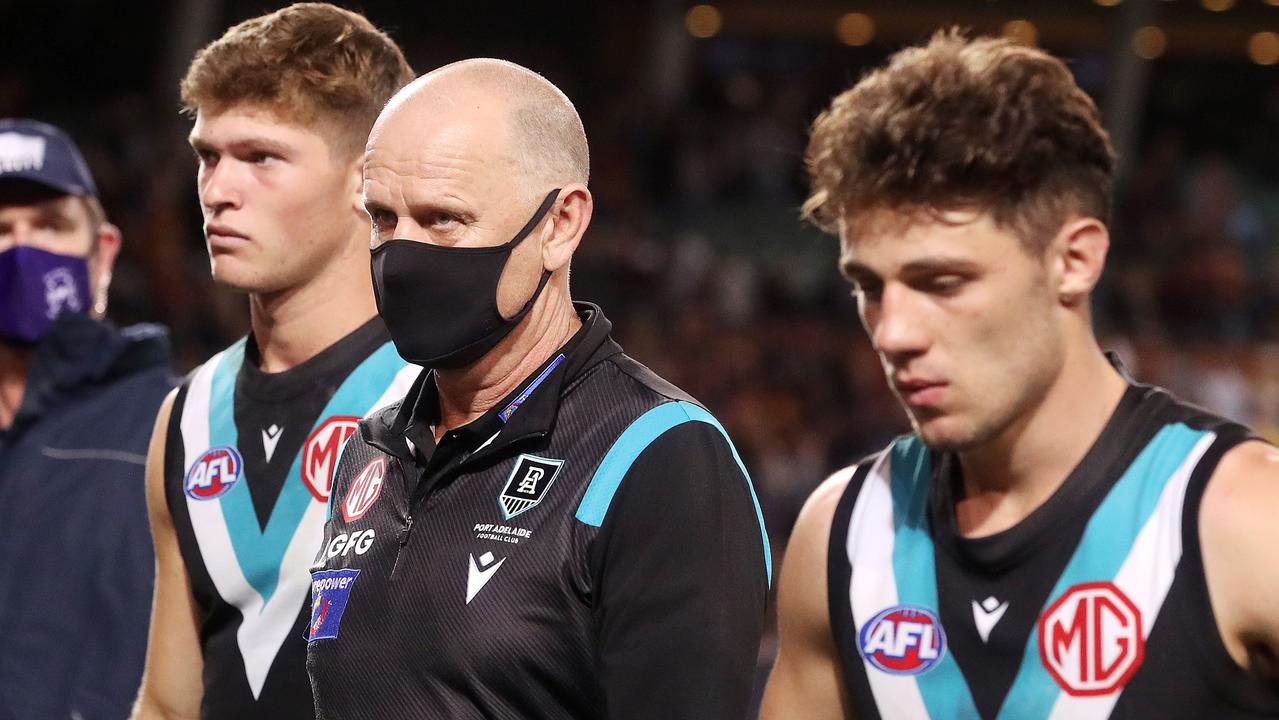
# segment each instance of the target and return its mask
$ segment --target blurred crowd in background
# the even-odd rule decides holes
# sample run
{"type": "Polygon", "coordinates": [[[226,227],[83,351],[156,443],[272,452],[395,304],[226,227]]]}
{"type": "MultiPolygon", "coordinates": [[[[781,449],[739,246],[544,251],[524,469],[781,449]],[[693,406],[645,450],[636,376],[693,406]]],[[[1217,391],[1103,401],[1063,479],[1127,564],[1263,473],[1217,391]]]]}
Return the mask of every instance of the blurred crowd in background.
{"type": "MultiPolygon", "coordinates": [[[[1199,23],[1215,42],[1180,48],[1174,23],[1155,52],[1128,43],[1136,11],[1117,2],[922,2],[916,27],[901,2],[881,20],[872,3],[841,9],[806,2],[690,4],[658,1],[645,3],[389,4],[351,5],[391,32],[418,72],[467,56],[502,56],[538,70],[560,85],[579,106],[591,142],[596,218],[574,263],[573,295],[600,304],[615,323],[615,336],[631,354],[703,401],[726,424],[758,486],[775,547],[781,549],[804,497],[831,471],[870,452],[907,427],[859,324],[848,287],[836,272],[837,241],[801,223],[798,208],[805,194],[802,160],[807,125],[831,96],[901,44],[925,37],[942,22],[1038,42],[1066,58],[1104,110],[1117,101],[1128,115],[1110,264],[1093,308],[1102,336],[1141,380],[1160,384],[1279,440],[1279,142],[1279,77],[1252,41],[1279,24],[1279,9],[1257,0],[1246,3],[1145,0],[1145,22],[1199,23]],[[1065,4],[1076,25],[1053,19],[1065,4]],[[1122,76],[1129,85],[1115,102],[1113,85],[1122,76]],[[1224,38],[1239,35],[1237,53],[1224,38]]],[[[191,122],[177,113],[176,80],[192,51],[233,23],[277,5],[269,2],[117,2],[0,2],[0,25],[9,28],[0,71],[0,116],[29,116],[62,125],[76,137],[90,162],[110,217],[124,230],[125,250],[112,286],[111,315],[118,323],[161,322],[172,328],[179,366],[189,369],[248,329],[244,298],[211,285],[195,192],[195,162],[184,141],[191,122]]]]}

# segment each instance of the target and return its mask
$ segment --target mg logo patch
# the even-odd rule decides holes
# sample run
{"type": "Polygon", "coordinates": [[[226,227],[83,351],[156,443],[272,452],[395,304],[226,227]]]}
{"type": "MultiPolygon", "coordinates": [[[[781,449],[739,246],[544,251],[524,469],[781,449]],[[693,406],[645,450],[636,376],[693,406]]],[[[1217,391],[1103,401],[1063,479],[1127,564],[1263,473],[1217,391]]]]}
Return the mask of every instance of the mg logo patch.
{"type": "Polygon", "coordinates": [[[509,519],[532,508],[542,501],[564,464],[563,460],[544,458],[523,453],[517,458],[514,468],[498,498],[505,518],[509,519]]]}
{"type": "Polygon", "coordinates": [[[1076,696],[1106,695],[1124,686],[1140,666],[1144,658],[1144,638],[1141,613],[1131,600],[1111,582],[1088,582],[1074,585],[1052,603],[1039,620],[1039,649],[1042,662],[1056,681],[1068,694],[1076,696]]]}
{"type": "Polygon", "coordinates": [[[218,446],[207,450],[193,463],[185,478],[184,487],[186,494],[194,500],[209,500],[217,498],[229,491],[241,478],[243,463],[241,456],[235,448],[230,446],[218,446]]]}
{"type": "Polygon", "coordinates": [[[347,522],[352,522],[363,516],[377,500],[384,483],[387,467],[385,456],[380,456],[364,467],[351,483],[341,509],[343,516],[347,522]]]}
{"type": "Polygon", "coordinates": [[[331,491],[333,477],[339,453],[343,445],[356,431],[359,417],[353,416],[330,416],[313,431],[304,444],[303,449],[301,472],[305,484],[317,501],[326,502],[331,491]]]}

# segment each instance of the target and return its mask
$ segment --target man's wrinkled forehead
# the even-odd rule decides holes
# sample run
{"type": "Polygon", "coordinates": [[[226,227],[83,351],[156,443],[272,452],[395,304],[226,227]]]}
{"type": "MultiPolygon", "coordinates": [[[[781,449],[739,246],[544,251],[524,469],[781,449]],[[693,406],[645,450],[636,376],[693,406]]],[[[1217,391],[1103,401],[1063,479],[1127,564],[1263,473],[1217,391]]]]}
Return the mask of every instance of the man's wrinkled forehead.
{"type": "Polygon", "coordinates": [[[846,271],[849,265],[854,264],[867,246],[886,241],[902,236],[914,225],[920,221],[920,210],[913,208],[880,206],[872,207],[850,208],[841,213],[838,225],[838,232],[840,240],[840,267],[846,271]]]}
{"type": "Polygon", "coordinates": [[[438,78],[423,77],[403,89],[389,102],[375,122],[369,137],[368,147],[372,149],[382,138],[407,133],[423,134],[458,125],[474,128],[478,134],[491,136],[495,133],[505,134],[504,130],[509,114],[509,102],[501,93],[466,79],[446,76],[438,78]]]}
{"type": "MultiPolygon", "coordinates": [[[[918,245],[920,240],[929,236],[928,232],[919,232],[930,227],[956,228],[977,223],[989,216],[981,210],[964,208],[950,209],[926,206],[904,205],[863,208],[843,213],[839,222],[840,252],[839,262],[841,270],[847,274],[849,269],[863,264],[869,255],[881,255],[886,250],[902,249],[905,244],[918,245]]],[[[940,249],[934,247],[927,251],[934,252],[940,249]]]]}
{"type": "Polygon", "coordinates": [[[292,142],[285,140],[286,136],[302,134],[318,137],[327,149],[330,159],[344,166],[360,157],[368,137],[361,131],[357,131],[345,117],[332,112],[311,111],[294,107],[247,100],[216,105],[208,104],[197,109],[193,126],[188,136],[188,143],[196,148],[214,141],[245,140],[251,139],[269,145],[275,142],[288,146],[292,142]],[[247,135],[234,133],[216,138],[207,136],[209,122],[223,118],[240,118],[252,120],[254,130],[247,135]]]}
{"type": "Polygon", "coordinates": [[[928,225],[941,225],[955,227],[978,222],[989,214],[979,209],[966,207],[945,207],[914,205],[887,205],[864,208],[847,209],[840,217],[838,229],[842,249],[846,252],[849,246],[904,236],[912,229],[928,225]]]}
{"type": "Polygon", "coordinates": [[[399,174],[421,177],[453,176],[455,171],[472,174],[510,173],[515,159],[511,149],[509,124],[500,105],[492,102],[469,102],[462,98],[454,98],[446,107],[432,106],[433,94],[424,94],[386,110],[374,126],[366,149],[364,164],[366,175],[387,168],[399,174]]]}

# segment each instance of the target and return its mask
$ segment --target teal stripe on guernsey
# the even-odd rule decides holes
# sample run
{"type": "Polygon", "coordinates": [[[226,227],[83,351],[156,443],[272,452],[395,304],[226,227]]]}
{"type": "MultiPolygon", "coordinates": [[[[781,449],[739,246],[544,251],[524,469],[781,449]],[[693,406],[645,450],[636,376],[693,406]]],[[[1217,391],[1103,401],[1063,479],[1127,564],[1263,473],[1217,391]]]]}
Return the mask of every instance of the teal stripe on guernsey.
{"type": "Polygon", "coordinates": [[[597,527],[601,526],[612,500],[624,477],[640,454],[655,440],[671,428],[687,422],[704,422],[716,428],[724,437],[745,479],[754,507],[762,538],[767,577],[770,585],[772,572],[771,550],[760,507],[751,479],[736,449],[724,428],[709,412],[697,405],[683,401],[672,401],[654,407],[635,420],[618,438],[600,463],[587,488],[576,514],[578,521],[597,527]]]}
{"type": "MultiPolygon", "coordinates": [[[[1081,582],[1113,580],[1129,554],[1138,535],[1151,516],[1167,481],[1206,432],[1192,429],[1182,423],[1162,428],[1137,457],[1111,490],[1088,522],[1078,547],[1049,596],[1044,609],[1070,587],[1081,582]]],[[[1059,688],[1043,665],[1039,655],[1038,626],[1029,637],[1019,672],[997,715],[1000,720],[1018,720],[1047,718],[1059,694],[1059,688]]]]}
{"type": "MultiPolygon", "coordinates": [[[[248,485],[252,480],[246,476],[218,500],[237,558],[247,582],[261,595],[264,604],[270,601],[279,580],[280,564],[305,512],[314,499],[301,477],[302,451],[294,458],[265,528],[259,523],[248,485]]],[[[317,418],[316,427],[331,415],[365,415],[405,365],[391,343],[386,343],[362,362],[344,381],[317,418]]],[[[238,435],[233,416],[235,380],[243,363],[245,341],[241,340],[226,350],[214,373],[210,397],[210,446],[238,445],[238,435]]]]}
{"type": "MultiPolygon", "coordinates": [[[[892,558],[893,572],[897,586],[899,604],[920,605],[940,614],[940,608],[937,589],[934,547],[930,532],[927,511],[931,479],[929,451],[917,437],[909,437],[895,442],[890,451],[891,474],[890,483],[893,503],[894,541],[892,558]]],[[[979,720],[979,715],[967,684],[953,656],[948,650],[938,664],[915,678],[930,717],[940,719],[979,720]]]]}

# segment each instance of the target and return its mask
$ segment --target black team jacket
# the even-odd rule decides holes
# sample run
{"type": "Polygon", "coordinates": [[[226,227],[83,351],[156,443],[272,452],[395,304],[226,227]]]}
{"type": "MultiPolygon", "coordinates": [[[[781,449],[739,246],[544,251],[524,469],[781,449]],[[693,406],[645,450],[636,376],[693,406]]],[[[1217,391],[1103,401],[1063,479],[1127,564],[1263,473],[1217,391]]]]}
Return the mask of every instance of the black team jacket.
{"type": "Polygon", "coordinates": [[[692,399],[629,357],[609,337],[611,325],[596,306],[578,303],[583,328],[510,396],[480,418],[434,442],[432,427],[440,411],[433,376],[425,371],[405,400],[365,420],[345,449],[334,483],[324,544],[314,568],[308,665],[320,718],[532,718],[705,720],[743,718],[748,709],[771,572],[767,537],[746,469],[719,423],[692,399]]]}

